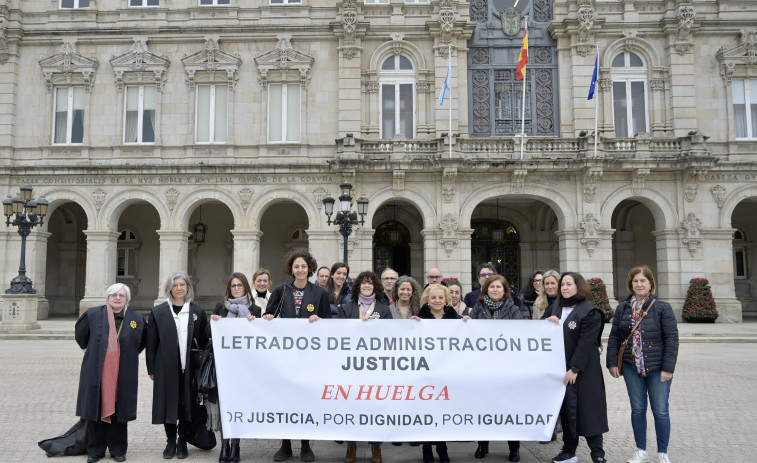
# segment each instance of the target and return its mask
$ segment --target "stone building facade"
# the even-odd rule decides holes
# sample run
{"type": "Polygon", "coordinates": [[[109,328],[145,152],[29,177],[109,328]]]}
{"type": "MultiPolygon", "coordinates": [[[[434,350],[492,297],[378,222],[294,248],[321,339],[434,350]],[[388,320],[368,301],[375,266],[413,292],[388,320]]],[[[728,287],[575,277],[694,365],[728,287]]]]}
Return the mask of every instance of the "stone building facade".
{"type": "MultiPolygon", "coordinates": [[[[281,258],[290,249],[307,246],[325,266],[342,259],[342,239],[336,227],[328,225],[321,200],[346,180],[370,200],[365,222],[348,238],[350,273],[389,266],[422,280],[431,266],[471,288],[476,265],[490,261],[516,285],[537,269],[575,270],[606,281],[611,298],[625,298],[625,276],[630,267],[648,263],[656,273],[659,295],[680,311],[690,278],[709,278],[723,322],[757,314],[757,248],[757,164],[757,4],[741,0],[693,1],[511,0],[160,0],[7,0],[0,2],[0,185],[11,196],[26,182],[51,203],[45,224],[29,236],[26,253],[27,273],[35,283],[36,316],[73,315],[103,301],[103,290],[115,280],[129,284],[135,296],[131,306],[144,311],[163,298],[161,281],[173,270],[186,270],[195,280],[198,300],[209,309],[220,298],[227,275],[234,269],[250,276],[259,266],[271,269],[275,283],[285,281],[281,258]],[[525,85],[514,77],[526,22],[530,39],[525,85]],[[599,49],[596,99],[586,99],[599,49]],[[452,83],[442,105],[438,98],[450,66],[452,83]],[[199,222],[207,226],[205,241],[198,242],[192,233],[199,222]]],[[[6,283],[17,274],[20,239],[14,227],[0,228],[0,276],[6,283]]],[[[3,324],[17,316],[5,299],[3,324]]]]}

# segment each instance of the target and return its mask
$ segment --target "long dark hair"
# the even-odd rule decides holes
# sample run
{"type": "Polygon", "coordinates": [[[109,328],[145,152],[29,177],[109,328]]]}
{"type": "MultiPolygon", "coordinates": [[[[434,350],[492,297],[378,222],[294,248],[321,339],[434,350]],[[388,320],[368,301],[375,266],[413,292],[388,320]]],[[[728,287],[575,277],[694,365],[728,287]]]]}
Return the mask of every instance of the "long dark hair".
{"type": "Polygon", "coordinates": [[[333,276],[338,269],[342,268],[346,268],[347,272],[347,279],[341,291],[344,291],[346,286],[349,279],[349,267],[346,263],[340,262],[336,262],[331,266],[329,279],[325,289],[327,293],[330,303],[338,305],[339,301],[335,301],[334,293],[336,289],[333,280],[333,276]]]}
{"type": "Polygon", "coordinates": [[[224,294],[223,298],[221,302],[221,306],[224,307],[227,299],[232,299],[231,290],[231,286],[233,279],[239,279],[243,285],[248,306],[252,306],[252,291],[249,283],[246,277],[243,273],[239,272],[233,272],[228,278],[226,285],[224,294]]]}
{"type": "Polygon", "coordinates": [[[534,287],[534,283],[536,275],[543,275],[543,271],[536,271],[529,276],[527,284],[521,289],[519,295],[523,296],[525,300],[531,301],[535,301],[538,295],[534,287]]]}
{"type": "Polygon", "coordinates": [[[352,300],[357,302],[360,292],[360,285],[364,282],[369,281],[373,286],[374,290],[374,294],[378,299],[379,293],[383,293],[383,287],[380,279],[377,274],[371,271],[363,271],[356,277],[352,284],[351,294],[352,300]]]}
{"type": "Polygon", "coordinates": [[[579,273],[567,271],[562,274],[558,283],[558,297],[562,298],[561,288],[563,279],[567,276],[571,276],[577,289],[576,298],[580,301],[588,299],[591,294],[591,287],[587,280],[579,273]]]}

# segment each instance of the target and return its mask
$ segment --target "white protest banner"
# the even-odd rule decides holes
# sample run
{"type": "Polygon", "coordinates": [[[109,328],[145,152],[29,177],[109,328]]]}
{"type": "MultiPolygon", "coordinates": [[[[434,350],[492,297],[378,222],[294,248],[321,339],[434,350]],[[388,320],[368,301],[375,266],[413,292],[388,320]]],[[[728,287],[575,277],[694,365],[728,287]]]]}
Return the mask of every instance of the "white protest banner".
{"type": "Polygon", "coordinates": [[[218,381],[223,436],[227,438],[276,438],[371,441],[518,440],[542,441],[550,440],[565,390],[562,381],[565,371],[564,349],[561,326],[546,321],[436,320],[321,320],[311,323],[303,319],[246,320],[242,319],[222,319],[211,323],[218,381]]]}

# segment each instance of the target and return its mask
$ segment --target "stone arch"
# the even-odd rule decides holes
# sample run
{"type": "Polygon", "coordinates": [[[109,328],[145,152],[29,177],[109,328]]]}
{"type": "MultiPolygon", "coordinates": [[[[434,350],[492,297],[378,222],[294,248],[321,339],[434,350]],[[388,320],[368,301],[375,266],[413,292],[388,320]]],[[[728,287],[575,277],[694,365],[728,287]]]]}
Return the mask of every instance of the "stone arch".
{"type": "Polygon", "coordinates": [[[427,228],[435,226],[439,222],[436,212],[436,208],[432,202],[419,191],[411,188],[407,188],[400,197],[394,195],[391,187],[386,187],[376,191],[371,195],[367,213],[366,223],[372,223],[376,211],[386,203],[391,200],[400,199],[411,204],[416,208],[423,220],[422,228],[427,228]]]}
{"type": "MultiPolygon", "coordinates": [[[[55,189],[45,191],[39,195],[35,195],[36,198],[45,197],[49,202],[49,206],[47,216],[48,217],[61,205],[68,202],[74,202],[80,206],[84,211],[87,219],[88,227],[93,230],[97,224],[98,213],[91,199],[75,189],[67,188],[53,188],[55,189]]],[[[46,220],[41,229],[46,232],[48,231],[48,221],[46,220]]]]}
{"type": "Polygon", "coordinates": [[[104,228],[108,228],[112,231],[117,231],[118,227],[119,218],[123,211],[131,205],[140,202],[146,202],[152,206],[156,211],[161,220],[161,228],[169,220],[170,212],[167,208],[164,202],[155,191],[145,189],[143,190],[128,190],[117,192],[112,197],[107,198],[100,211],[97,225],[104,228]]]}
{"type": "Polygon", "coordinates": [[[537,200],[546,203],[552,208],[556,215],[561,229],[577,227],[576,220],[577,212],[574,206],[562,192],[554,188],[541,185],[524,185],[523,192],[518,194],[513,194],[502,192],[502,185],[492,185],[478,190],[471,194],[460,206],[460,218],[459,223],[461,228],[470,228],[471,216],[476,206],[480,203],[488,199],[500,196],[509,197],[524,197],[537,200]]]}
{"type": "Polygon", "coordinates": [[[231,212],[234,222],[234,227],[239,223],[244,214],[242,207],[228,191],[211,187],[203,187],[182,196],[175,206],[173,217],[172,224],[183,230],[188,230],[190,226],[189,222],[190,218],[196,207],[212,200],[220,201],[231,212]]]}
{"type": "Polygon", "coordinates": [[[655,226],[657,230],[668,229],[674,229],[679,227],[679,221],[678,212],[674,204],[659,191],[648,187],[645,188],[642,195],[637,195],[633,194],[631,185],[626,185],[610,193],[605,201],[600,205],[600,228],[604,229],[608,229],[612,228],[611,222],[613,212],[622,201],[628,199],[638,201],[647,207],[653,215],[655,222],[655,226]]]}
{"type": "Polygon", "coordinates": [[[734,210],[742,201],[752,197],[757,197],[757,186],[751,185],[744,185],[735,189],[734,191],[727,195],[722,207],[720,207],[717,226],[722,229],[728,229],[732,227],[731,220],[734,210]]]}
{"type": "Polygon", "coordinates": [[[623,37],[613,42],[606,47],[601,57],[600,67],[609,69],[613,60],[618,53],[623,52],[632,52],[641,56],[644,61],[646,66],[650,73],[654,67],[663,66],[662,59],[653,45],[646,40],[638,37],[623,37]]]}
{"type": "Polygon", "coordinates": [[[286,201],[291,201],[302,207],[308,218],[308,228],[326,228],[326,216],[316,205],[311,196],[305,192],[294,190],[282,185],[261,192],[248,209],[248,219],[250,228],[258,228],[263,215],[267,209],[277,202],[286,201]]]}
{"type": "Polygon", "coordinates": [[[428,70],[425,57],[419,48],[412,43],[404,40],[390,40],[378,46],[374,51],[370,59],[368,69],[370,72],[377,73],[384,59],[390,55],[399,54],[406,54],[413,62],[416,67],[415,70],[418,73],[426,73],[428,70]]]}

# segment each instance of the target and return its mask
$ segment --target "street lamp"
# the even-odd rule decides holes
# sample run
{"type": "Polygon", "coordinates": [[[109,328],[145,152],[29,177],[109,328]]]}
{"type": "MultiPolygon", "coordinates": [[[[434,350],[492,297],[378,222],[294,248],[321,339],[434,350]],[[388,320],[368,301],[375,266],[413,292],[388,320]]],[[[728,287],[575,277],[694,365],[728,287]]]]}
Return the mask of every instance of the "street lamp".
{"type": "Polygon", "coordinates": [[[32,280],[26,276],[25,257],[26,238],[37,225],[41,226],[48,209],[48,201],[43,198],[35,201],[32,197],[33,188],[28,184],[24,184],[20,189],[20,193],[14,197],[3,200],[3,211],[6,218],[6,226],[14,225],[18,227],[18,232],[22,239],[19,275],[12,280],[10,288],[6,290],[6,294],[36,294],[36,290],[32,286],[32,280]],[[12,221],[11,216],[15,216],[12,221]]]}
{"type": "Polygon", "coordinates": [[[362,225],[365,223],[364,218],[367,212],[369,200],[364,195],[357,199],[357,211],[352,211],[352,201],[353,197],[351,196],[352,184],[345,182],[340,185],[342,192],[339,198],[339,205],[340,209],[336,214],[335,220],[331,220],[334,210],[335,199],[329,195],[324,198],[323,202],[328,225],[337,225],[344,240],[343,255],[343,263],[348,264],[348,238],[352,231],[352,227],[356,225],[362,225]]]}

